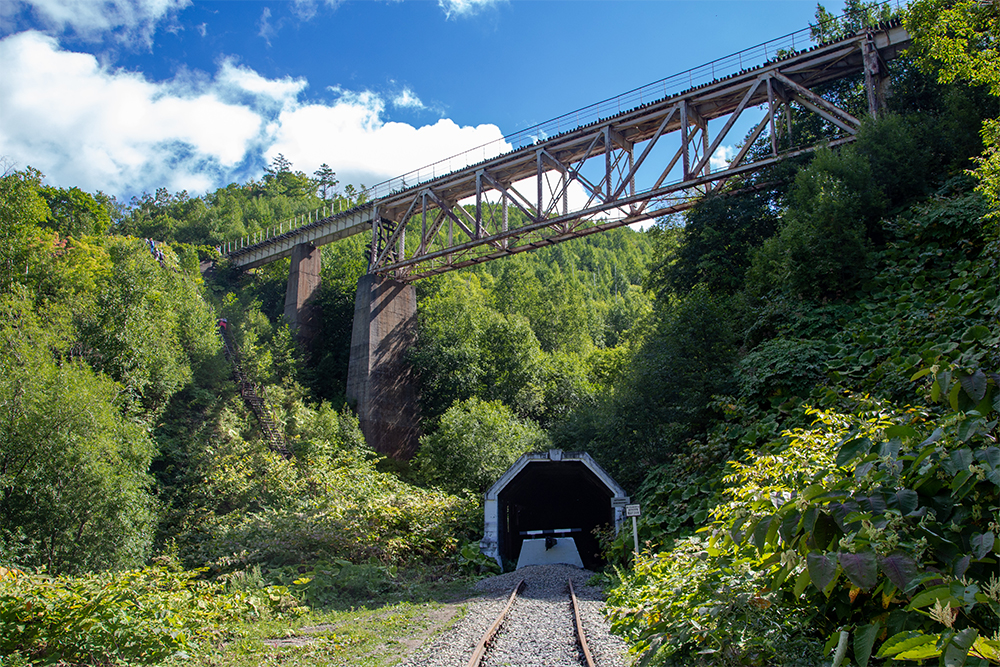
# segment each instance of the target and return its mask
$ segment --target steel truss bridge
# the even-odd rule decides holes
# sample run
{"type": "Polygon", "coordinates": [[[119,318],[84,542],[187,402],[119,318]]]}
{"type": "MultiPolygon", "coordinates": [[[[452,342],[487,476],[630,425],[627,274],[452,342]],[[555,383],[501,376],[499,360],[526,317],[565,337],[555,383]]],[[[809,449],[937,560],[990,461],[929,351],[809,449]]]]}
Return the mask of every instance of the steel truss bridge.
{"type": "Polygon", "coordinates": [[[547,129],[572,119],[571,115],[507,138],[505,144],[484,147],[381,185],[370,201],[345,212],[314,214],[308,223],[285,231],[284,227],[224,247],[233,264],[250,269],[289,255],[297,244],[321,245],[357,233],[371,233],[369,273],[406,282],[610,229],[668,215],[692,207],[700,197],[719,191],[728,180],[816,150],[818,145],[796,145],[792,108],[817,116],[834,132],[822,145],[835,146],[854,141],[860,120],[815,91],[825,84],[863,72],[871,115],[876,115],[883,102],[887,63],[909,45],[909,36],[897,21],[876,26],[844,39],[800,51],[764,45],[765,63],[745,70],[746,51],[677,76],[693,85],[694,73],[705,74],[711,66],[711,81],[679,91],[652,96],[660,82],[581,111],[599,113],[637,100],[640,104],[542,139],[547,129]],[[734,156],[722,167],[713,169],[712,158],[720,147],[740,143],[733,130],[741,119],[753,127],[734,156]],[[739,58],[739,70],[721,78],[715,71],[739,58]],[[770,151],[749,152],[763,135],[770,138],[770,151]],[[461,166],[448,170],[457,160],[461,166]]]}

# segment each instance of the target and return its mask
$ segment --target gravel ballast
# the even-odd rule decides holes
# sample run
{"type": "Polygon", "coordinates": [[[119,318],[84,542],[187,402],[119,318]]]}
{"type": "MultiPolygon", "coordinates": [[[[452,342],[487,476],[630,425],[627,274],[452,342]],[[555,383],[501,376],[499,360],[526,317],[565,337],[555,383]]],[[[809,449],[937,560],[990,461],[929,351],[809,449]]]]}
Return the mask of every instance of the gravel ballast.
{"type": "Polygon", "coordinates": [[[489,648],[482,664],[487,667],[577,667],[585,663],[575,636],[573,616],[567,581],[572,578],[589,647],[598,667],[626,667],[625,646],[620,639],[611,635],[601,611],[603,602],[601,590],[585,584],[594,573],[567,565],[543,565],[529,567],[480,581],[475,587],[485,595],[469,601],[466,615],[448,632],[422,647],[404,663],[402,667],[465,667],[477,643],[506,604],[512,589],[523,578],[525,586],[489,648]]]}

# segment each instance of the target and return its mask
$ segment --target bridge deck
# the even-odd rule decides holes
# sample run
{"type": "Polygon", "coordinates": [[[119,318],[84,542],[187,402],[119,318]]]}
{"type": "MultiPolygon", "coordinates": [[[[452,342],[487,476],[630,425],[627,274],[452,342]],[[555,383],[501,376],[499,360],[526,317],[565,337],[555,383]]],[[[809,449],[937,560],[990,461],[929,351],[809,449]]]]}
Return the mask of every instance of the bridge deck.
{"type": "MultiPolygon", "coordinates": [[[[519,202],[505,191],[512,184],[539,177],[539,197],[535,208],[520,194],[520,206],[539,224],[547,223],[541,195],[541,170],[556,170],[573,179],[580,176],[579,164],[603,155],[609,164],[606,180],[590,188],[593,200],[597,190],[607,194],[588,213],[629,204],[635,209],[634,168],[628,175],[632,180],[631,190],[621,183],[612,198],[611,153],[625,149],[630,166],[634,160],[633,147],[670,133],[681,133],[685,181],[708,174],[709,142],[707,121],[738,114],[745,109],[768,105],[773,119],[776,93],[807,107],[852,134],[857,120],[809,92],[817,86],[865,71],[865,42],[883,62],[894,58],[909,44],[909,35],[897,24],[890,24],[842,40],[787,55],[721,79],[637,107],[395,192],[352,209],[228,253],[235,265],[252,268],[289,255],[293,246],[301,243],[324,244],[358,233],[371,231],[383,219],[406,224],[421,196],[424,213],[433,208],[461,225],[460,216],[450,210],[458,202],[482,195],[481,179],[485,173],[513,204],[519,202]],[[702,128],[703,153],[694,160],[698,167],[688,171],[688,134],[702,128]],[[603,142],[595,139],[597,129],[605,133],[603,142]],[[427,192],[435,199],[428,208],[427,192]]],[[[498,251],[508,247],[485,232],[477,218],[475,231],[463,226],[473,246],[491,242],[498,251]]],[[[402,255],[383,248],[381,257],[383,266],[413,265],[418,259],[402,262],[402,255]]],[[[402,228],[384,243],[387,247],[402,246],[402,228]]],[[[759,124],[756,137],[763,130],[764,123],[759,124]]],[[[442,255],[443,250],[428,255],[442,255]]]]}

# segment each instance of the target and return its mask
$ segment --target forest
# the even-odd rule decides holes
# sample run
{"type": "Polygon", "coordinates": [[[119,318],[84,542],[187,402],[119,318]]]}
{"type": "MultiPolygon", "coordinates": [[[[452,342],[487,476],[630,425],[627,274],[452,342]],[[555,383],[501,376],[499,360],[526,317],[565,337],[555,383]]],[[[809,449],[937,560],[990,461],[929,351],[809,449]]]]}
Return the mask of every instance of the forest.
{"type": "MultiPolygon", "coordinates": [[[[362,186],[341,186],[327,164],[310,176],[279,155],[260,179],[197,196],[161,190],[129,200],[50,185],[30,166],[0,177],[0,665],[262,664],[394,664],[398,656],[379,642],[421,630],[417,609],[499,570],[479,552],[484,492],[522,453],[555,447],[589,452],[642,505],[637,556],[629,534],[602,533],[608,617],[640,665],[870,665],[908,661],[951,666],[1000,664],[1000,68],[996,3],[971,0],[916,0],[902,12],[914,46],[891,66],[889,108],[872,119],[861,77],[832,84],[826,94],[864,121],[856,141],[744,175],[688,210],[642,231],[622,228],[418,281],[419,338],[408,359],[418,379],[423,436],[412,461],[389,460],[368,447],[344,394],[356,284],[367,267],[361,235],[323,246],[322,283],[314,304],[320,335],[308,350],[297,344],[283,317],[288,259],[245,273],[229,265],[218,246],[326,205],[350,206],[365,195],[362,186]],[[247,378],[265,402],[289,454],[276,450],[241,396],[218,330],[222,318],[247,378]],[[260,642],[310,623],[338,624],[338,635],[281,652],[260,642]]],[[[849,0],[840,20],[819,6],[813,39],[823,42],[889,16],[884,6],[849,0]]],[[[820,142],[832,128],[803,117],[798,124],[820,142]]]]}

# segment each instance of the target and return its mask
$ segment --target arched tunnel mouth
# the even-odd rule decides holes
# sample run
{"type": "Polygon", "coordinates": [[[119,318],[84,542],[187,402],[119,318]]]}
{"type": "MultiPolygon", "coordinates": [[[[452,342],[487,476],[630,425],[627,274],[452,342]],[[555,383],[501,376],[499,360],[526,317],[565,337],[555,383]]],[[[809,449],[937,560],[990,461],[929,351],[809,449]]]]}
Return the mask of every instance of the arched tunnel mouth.
{"type": "Polygon", "coordinates": [[[595,529],[609,529],[614,527],[614,511],[611,504],[614,493],[584,462],[576,460],[558,461],[537,460],[529,463],[497,495],[499,515],[499,551],[504,562],[516,562],[524,539],[540,538],[551,535],[551,531],[571,531],[567,533],[557,533],[556,537],[573,537],[585,569],[596,570],[605,564],[595,529]]]}

